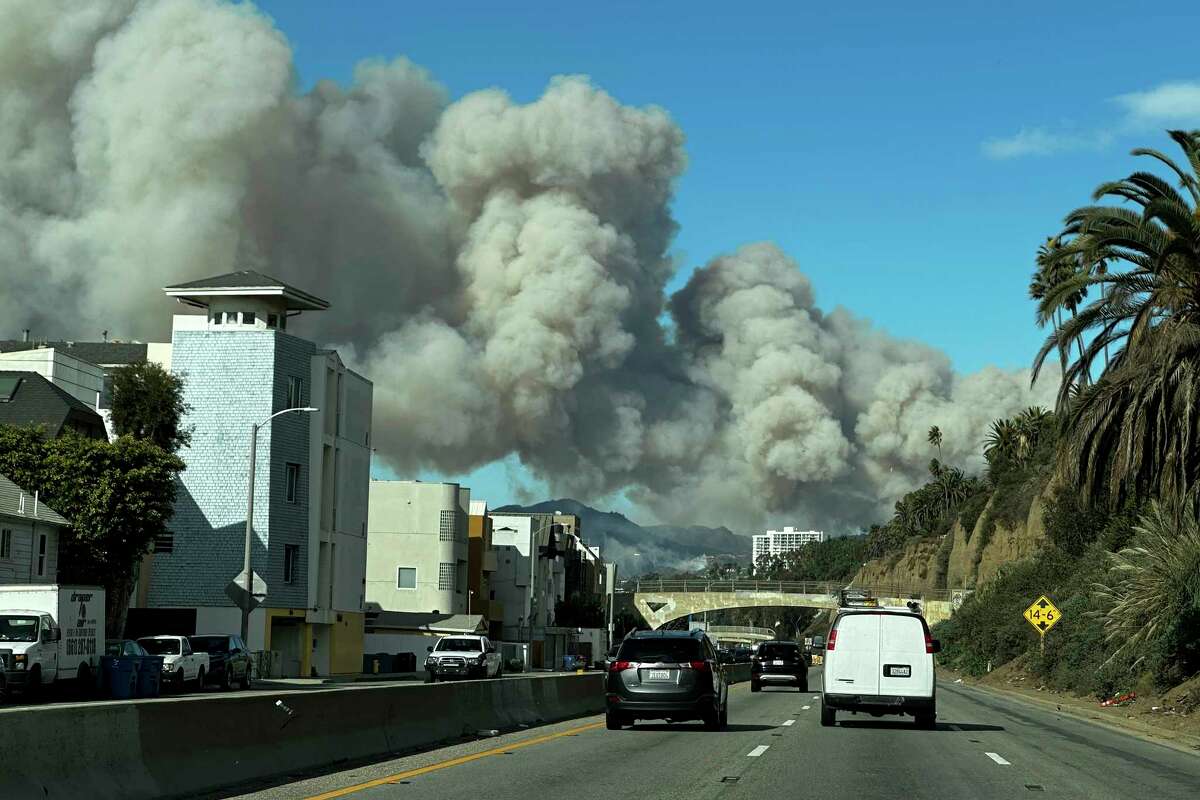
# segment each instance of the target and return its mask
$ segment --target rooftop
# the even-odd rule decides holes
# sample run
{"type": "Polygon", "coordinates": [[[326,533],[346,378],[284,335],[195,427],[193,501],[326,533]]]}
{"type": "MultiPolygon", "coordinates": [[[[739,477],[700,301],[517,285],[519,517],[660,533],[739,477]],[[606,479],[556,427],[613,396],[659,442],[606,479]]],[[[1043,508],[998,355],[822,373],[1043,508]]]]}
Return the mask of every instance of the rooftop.
{"type": "Polygon", "coordinates": [[[327,301],[289,285],[279,279],[251,270],[244,270],[211,277],[165,287],[163,291],[170,297],[175,297],[180,303],[206,309],[213,298],[246,297],[281,298],[289,310],[326,310],[330,305],[327,301]]]}
{"type": "Polygon", "coordinates": [[[125,365],[147,360],[147,344],[142,342],[91,342],[0,340],[0,353],[44,349],[54,349],[99,366],[108,366],[125,365]]]}
{"type": "Polygon", "coordinates": [[[24,371],[0,371],[0,425],[11,425],[21,427],[37,426],[44,428],[51,437],[58,437],[66,427],[94,438],[106,438],[103,420],[91,406],[87,405],[36,372],[24,371]]]}
{"type": "Polygon", "coordinates": [[[20,517],[62,526],[69,526],[69,522],[63,517],[48,506],[40,501],[35,504],[32,493],[26,491],[0,473],[0,515],[20,517]]]}

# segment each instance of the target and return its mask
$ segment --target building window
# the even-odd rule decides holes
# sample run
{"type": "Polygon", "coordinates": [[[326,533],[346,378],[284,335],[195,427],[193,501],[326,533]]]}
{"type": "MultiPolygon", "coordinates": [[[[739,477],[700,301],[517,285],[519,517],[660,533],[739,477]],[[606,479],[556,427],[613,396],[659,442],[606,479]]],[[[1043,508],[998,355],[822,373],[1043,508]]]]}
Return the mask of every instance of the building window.
{"type": "Polygon", "coordinates": [[[456,530],[457,516],[455,511],[449,510],[441,510],[440,515],[439,541],[454,541],[456,530]]]}
{"type": "Polygon", "coordinates": [[[166,533],[155,536],[153,549],[155,553],[173,553],[174,539],[173,533],[166,533]]]}
{"type": "Polygon", "coordinates": [[[397,588],[400,589],[412,590],[417,588],[417,569],[413,567],[406,567],[402,566],[398,567],[397,580],[397,588]]]}
{"type": "Polygon", "coordinates": [[[439,563],[438,588],[441,591],[456,591],[456,563],[439,563]]]}
{"type": "Polygon", "coordinates": [[[288,463],[285,466],[285,498],[288,503],[298,503],[298,492],[300,468],[300,464],[288,463]]]}
{"type": "Polygon", "coordinates": [[[247,325],[254,324],[256,320],[256,313],[252,311],[243,311],[241,314],[241,323],[247,325]]]}
{"type": "Polygon", "coordinates": [[[266,323],[267,327],[273,329],[278,327],[278,315],[274,314],[268,314],[266,323]]]}
{"type": "Polygon", "coordinates": [[[283,580],[285,584],[294,584],[298,570],[299,554],[299,546],[291,544],[284,544],[284,557],[283,580]]]}
{"type": "Polygon", "coordinates": [[[0,559],[11,559],[13,533],[11,529],[0,530],[0,559]]]}
{"type": "Polygon", "coordinates": [[[238,312],[228,311],[224,313],[224,320],[225,324],[238,324],[238,312]]]}
{"type": "Polygon", "coordinates": [[[43,533],[38,535],[38,546],[36,576],[40,577],[46,577],[47,535],[43,533]]]}
{"type": "Polygon", "coordinates": [[[287,408],[298,408],[302,407],[302,379],[298,377],[289,377],[287,389],[287,408]]]}
{"type": "Polygon", "coordinates": [[[213,325],[220,325],[222,322],[222,312],[217,311],[213,311],[210,318],[213,325]]]}

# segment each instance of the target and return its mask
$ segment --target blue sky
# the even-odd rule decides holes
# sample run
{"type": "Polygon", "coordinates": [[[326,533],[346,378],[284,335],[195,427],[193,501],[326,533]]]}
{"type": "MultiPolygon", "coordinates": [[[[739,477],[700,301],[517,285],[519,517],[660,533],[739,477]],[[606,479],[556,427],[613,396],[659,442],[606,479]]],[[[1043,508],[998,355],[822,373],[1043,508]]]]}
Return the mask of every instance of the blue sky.
{"type": "MultiPolygon", "coordinates": [[[[258,3],[291,41],[303,87],[325,77],[347,84],[358,60],[404,56],[425,67],[457,98],[479,88],[500,87],[522,102],[536,99],[554,74],[585,74],[624,103],[663,105],[686,131],[690,164],[678,187],[674,211],[682,228],[676,242],[681,285],[692,268],[747,241],[774,240],[793,256],[812,280],[822,307],[845,306],[896,335],[920,339],[945,350],[960,370],[1027,366],[1042,339],[1025,296],[1035,246],[1100,182],[1134,170],[1129,148],[1145,145],[1169,149],[1165,127],[1200,126],[1200,66],[1194,35],[1200,16],[1194,3],[1159,2],[1149,7],[1103,2],[856,4],[677,2],[536,3],[444,2],[435,4],[358,0],[353,3],[273,0],[258,3]]],[[[495,504],[511,499],[510,476],[525,476],[516,464],[491,466],[468,478],[474,492],[495,504]]]]}

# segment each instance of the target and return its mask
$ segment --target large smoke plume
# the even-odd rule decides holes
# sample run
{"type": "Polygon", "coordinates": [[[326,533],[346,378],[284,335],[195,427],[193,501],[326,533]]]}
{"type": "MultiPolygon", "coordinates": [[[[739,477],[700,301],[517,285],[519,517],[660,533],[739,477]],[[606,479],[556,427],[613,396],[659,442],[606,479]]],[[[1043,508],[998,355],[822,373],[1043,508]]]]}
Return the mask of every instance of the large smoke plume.
{"type": "Polygon", "coordinates": [[[375,439],[381,458],[401,474],[427,468],[456,474],[514,453],[556,491],[589,499],[621,490],[663,519],[720,522],[743,528],[769,519],[828,526],[858,525],[877,518],[922,477],[931,452],[924,435],[931,424],[943,428],[945,460],[977,469],[979,444],[991,419],[1052,398],[1051,384],[1029,391],[1026,371],[956,374],[944,354],[921,344],[894,339],[844,310],[823,312],[798,266],[771,244],[753,244],[712,260],[670,298],[673,184],[686,166],[683,134],[663,109],[625,107],[581,76],[556,78],[537,101],[521,106],[497,89],[451,101],[430,75],[406,60],[362,63],[348,88],[325,82],[298,94],[289,44],[253,7],[200,0],[94,3],[9,0],[0,4],[0,314],[5,327],[81,337],[105,328],[129,337],[162,338],[169,328],[161,286],[251,266],[330,298],[335,310],[306,319],[304,334],[336,346],[376,383],[375,439]]]}

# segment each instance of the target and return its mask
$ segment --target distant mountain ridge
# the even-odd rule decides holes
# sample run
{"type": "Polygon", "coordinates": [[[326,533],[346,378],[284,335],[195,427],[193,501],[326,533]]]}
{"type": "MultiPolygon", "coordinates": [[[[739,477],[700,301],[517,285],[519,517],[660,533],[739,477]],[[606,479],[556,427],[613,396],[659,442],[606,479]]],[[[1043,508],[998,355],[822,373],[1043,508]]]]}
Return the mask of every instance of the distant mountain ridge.
{"type": "Polygon", "coordinates": [[[510,505],[492,509],[496,513],[510,512],[575,514],[580,516],[583,536],[587,543],[599,546],[602,557],[618,563],[619,574],[628,577],[648,572],[668,570],[697,570],[703,568],[705,555],[734,556],[744,563],[750,560],[751,537],[737,534],[724,527],[655,525],[641,526],[618,512],[601,511],[573,499],[563,498],[526,506],[510,505]]]}

